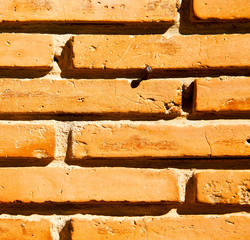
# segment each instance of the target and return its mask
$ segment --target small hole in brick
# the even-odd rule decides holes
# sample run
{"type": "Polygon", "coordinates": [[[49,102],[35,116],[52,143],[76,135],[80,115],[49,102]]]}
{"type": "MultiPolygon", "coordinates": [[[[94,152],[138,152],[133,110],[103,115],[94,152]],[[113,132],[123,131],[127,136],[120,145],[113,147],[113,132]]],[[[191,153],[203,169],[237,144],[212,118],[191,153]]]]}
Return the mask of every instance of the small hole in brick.
{"type": "Polygon", "coordinates": [[[248,139],[246,140],[247,144],[250,144],[250,139],[248,139]]]}

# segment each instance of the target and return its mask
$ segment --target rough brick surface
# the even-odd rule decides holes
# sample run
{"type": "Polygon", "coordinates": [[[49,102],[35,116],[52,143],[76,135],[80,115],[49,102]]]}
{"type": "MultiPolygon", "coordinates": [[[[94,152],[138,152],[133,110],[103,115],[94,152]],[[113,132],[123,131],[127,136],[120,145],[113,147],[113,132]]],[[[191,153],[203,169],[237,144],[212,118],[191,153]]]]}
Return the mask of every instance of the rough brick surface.
{"type": "Polygon", "coordinates": [[[209,21],[214,20],[220,21],[229,20],[233,20],[235,21],[245,19],[250,19],[250,4],[248,0],[193,0],[193,9],[195,17],[201,20],[205,20],[209,21]]]}
{"type": "Polygon", "coordinates": [[[188,36],[178,35],[168,37],[157,35],[130,36],[118,35],[80,35],[73,37],[72,41],[73,61],[71,68],[76,71],[87,69],[99,70],[105,73],[105,70],[125,70],[134,71],[139,69],[142,70],[148,65],[155,69],[159,69],[178,70],[183,69],[187,70],[194,69],[204,69],[211,68],[215,69],[224,68],[245,68],[250,66],[249,57],[249,35],[239,35],[234,34],[230,35],[192,35],[188,36]]]}
{"type": "Polygon", "coordinates": [[[226,78],[200,79],[195,80],[195,98],[194,103],[195,101],[194,110],[196,112],[225,112],[229,113],[238,112],[250,112],[250,77],[228,77],[226,78]]]}
{"type": "Polygon", "coordinates": [[[11,34],[5,33],[0,35],[0,47],[1,45],[0,52],[1,57],[0,60],[0,68],[9,69],[17,68],[17,69],[21,68],[30,69],[50,69],[52,66],[54,51],[52,36],[47,35],[25,34],[11,34]]]}
{"type": "Polygon", "coordinates": [[[150,80],[141,82],[137,88],[132,88],[130,82],[126,80],[44,80],[38,80],[2,79],[0,82],[0,114],[13,114],[17,113],[26,114],[40,113],[49,114],[63,113],[67,114],[71,113],[88,114],[111,114],[115,115],[120,114],[180,114],[181,106],[181,101],[182,83],[178,80],[150,80]]]}
{"type": "Polygon", "coordinates": [[[11,22],[16,21],[26,22],[33,21],[45,21],[58,22],[56,21],[67,22],[157,22],[162,21],[173,22],[176,14],[175,4],[175,0],[149,1],[151,0],[137,0],[136,2],[132,0],[119,0],[121,1],[99,0],[86,1],[72,0],[71,1],[65,0],[20,0],[16,1],[2,0],[0,8],[0,22],[3,21],[11,22]]]}
{"type": "Polygon", "coordinates": [[[190,239],[196,240],[205,239],[221,240],[234,239],[249,239],[249,234],[248,227],[250,220],[248,217],[240,216],[209,216],[191,216],[185,217],[155,217],[133,218],[119,218],[97,217],[81,219],[73,218],[72,223],[73,228],[72,235],[72,240],[115,240],[117,239],[124,240],[128,239],[133,240],[160,240],[173,239],[177,240],[190,239]]]}
{"type": "Polygon", "coordinates": [[[197,185],[197,202],[209,204],[250,204],[250,172],[248,171],[240,172],[227,170],[227,171],[204,172],[196,174],[195,178],[197,185]]]}
{"type": "Polygon", "coordinates": [[[53,124],[35,123],[30,123],[0,122],[0,131],[1,135],[0,142],[0,158],[4,158],[8,157],[11,158],[53,158],[55,153],[55,129],[53,124]]]}
{"type": "Polygon", "coordinates": [[[0,236],[1,240],[51,240],[53,239],[50,231],[51,225],[50,221],[45,220],[33,221],[29,221],[21,219],[0,219],[0,236]]]}
{"type": "Polygon", "coordinates": [[[250,156],[250,144],[246,143],[250,136],[250,125],[249,121],[227,121],[223,122],[217,121],[212,121],[205,124],[194,122],[178,122],[172,121],[166,122],[160,121],[158,122],[149,122],[145,123],[141,122],[111,123],[106,122],[92,123],[87,123],[81,126],[75,126],[73,129],[73,145],[72,149],[73,157],[78,159],[85,158],[89,158],[136,157],[207,157],[211,156],[215,157],[232,156],[250,156]]]}
{"type": "Polygon", "coordinates": [[[250,0],[0,0],[0,240],[203,240],[250,240],[250,170],[250,32],[250,0]]]}
{"type": "Polygon", "coordinates": [[[48,168],[11,168],[13,169],[4,168],[0,169],[0,193],[2,202],[13,202],[17,200],[25,203],[32,202],[41,203],[46,201],[59,202],[79,202],[100,201],[113,201],[144,202],[153,202],[168,201],[173,202],[180,201],[177,177],[172,171],[166,170],[135,169],[119,168],[88,168],[67,170],[62,168],[48,168]]]}

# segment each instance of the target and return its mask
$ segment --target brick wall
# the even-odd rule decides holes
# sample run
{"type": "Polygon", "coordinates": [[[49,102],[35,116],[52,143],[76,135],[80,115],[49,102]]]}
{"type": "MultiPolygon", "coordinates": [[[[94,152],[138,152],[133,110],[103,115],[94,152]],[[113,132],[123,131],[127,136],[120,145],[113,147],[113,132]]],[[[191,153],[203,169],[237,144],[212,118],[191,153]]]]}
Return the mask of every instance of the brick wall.
{"type": "Polygon", "coordinates": [[[250,9],[249,0],[119,0],[1,0],[0,7],[0,232],[0,240],[147,240],[250,239],[250,160],[250,37],[249,32],[250,9]]]}

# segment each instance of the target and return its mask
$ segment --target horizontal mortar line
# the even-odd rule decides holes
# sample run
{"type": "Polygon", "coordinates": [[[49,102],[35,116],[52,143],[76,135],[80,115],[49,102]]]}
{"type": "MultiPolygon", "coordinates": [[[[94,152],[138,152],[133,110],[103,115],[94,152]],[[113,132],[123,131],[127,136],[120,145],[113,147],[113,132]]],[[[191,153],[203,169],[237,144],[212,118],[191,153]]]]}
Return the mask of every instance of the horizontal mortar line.
{"type": "MultiPolygon", "coordinates": [[[[170,24],[162,22],[158,23],[154,22],[154,23],[97,23],[47,23],[41,22],[33,23],[18,23],[16,22],[12,24],[8,23],[0,23],[0,31],[8,33],[12,32],[21,33],[26,33],[67,34],[119,34],[123,35],[131,33],[135,35],[152,34],[161,34],[166,32],[170,27],[174,27],[178,28],[181,23],[177,22],[174,24],[170,24]]],[[[194,22],[190,23],[191,27],[180,26],[180,30],[181,34],[186,35],[203,34],[233,34],[235,33],[240,34],[249,33],[249,24],[246,20],[245,22],[240,22],[198,22],[200,23],[194,22]],[[203,28],[209,24],[211,28],[203,28]],[[236,27],[232,27],[233,24],[236,27]]]]}
{"type": "MultiPolygon", "coordinates": [[[[197,157],[198,156],[192,157],[189,156],[185,157],[156,157],[152,156],[152,157],[147,156],[143,157],[133,157],[127,156],[129,157],[94,157],[84,158],[83,162],[84,161],[93,161],[102,160],[106,161],[129,160],[133,161],[136,160],[142,160],[140,161],[149,160],[170,161],[178,161],[182,160],[187,161],[198,161],[202,160],[207,161],[215,160],[217,161],[221,161],[230,160],[228,161],[235,160],[250,160],[250,156],[227,156],[223,157],[219,156],[215,156],[211,157],[212,156],[203,157],[205,156],[197,157]]],[[[3,161],[13,160],[14,161],[20,160],[25,161],[30,161],[30,162],[34,161],[34,163],[38,161],[39,161],[39,159],[30,157],[26,158],[20,157],[0,157],[0,162],[3,161]]],[[[43,161],[52,161],[56,159],[50,158],[44,158],[40,160],[43,161]]],[[[73,159],[75,160],[70,160],[73,161],[78,161],[82,159],[73,159]]],[[[70,159],[65,159],[68,160],[70,159]]]]}
{"type": "Polygon", "coordinates": [[[30,120],[46,120],[67,121],[106,121],[111,120],[118,121],[123,120],[144,121],[149,121],[168,120],[172,120],[181,116],[172,116],[168,114],[164,117],[160,114],[161,117],[150,115],[150,117],[145,114],[140,116],[130,117],[123,116],[119,117],[113,117],[97,116],[93,117],[93,116],[89,117],[85,115],[80,115],[74,116],[74,114],[70,115],[60,116],[56,116],[56,114],[44,115],[25,115],[19,116],[15,114],[6,116],[6,118],[4,115],[0,116],[0,120],[7,120],[5,121],[11,120],[16,121],[25,120],[23,121],[30,120]],[[145,118],[146,115],[149,118],[145,118]]]}
{"type": "MultiPolygon", "coordinates": [[[[227,157],[227,158],[175,158],[150,158],[112,158],[102,159],[94,158],[96,159],[73,160],[66,158],[62,163],[68,166],[89,167],[113,167],[136,168],[165,169],[167,168],[186,169],[194,168],[198,170],[201,169],[205,169],[228,170],[232,169],[237,170],[250,169],[250,159],[246,157],[238,158],[231,158],[227,157]]],[[[36,159],[12,158],[0,158],[0,167],[8,168],[15,167],[45,167],[57,160],[48,160],[44,159],[40,160],[36,159]]]]}
{"type": "Polygon", "coordinates": [[[0,204],[1,209],[0,214],[25,215],[39,214],[44,215],[58,214],[60,215],[83,214],[101,215],[108,216],[146,216],[144,215],[159,216],[164,215],[173,209],[176,209],[179,215],[192,215],[215,214],[224,214],[242,212],[242,211],[250,213],[250,205],[238,205],[234,206],[229,204],[221,205],[189,204],[191,203],[186,202],[178,204],[154,203],[140,203],[130,204],[126,203],[110,202],[108,203],[100,203],[96,204],[92,203],[81,204],[69,203],[46,203],[42,204],[32,203],[21,204],[23,203],[9,204],[0,204]]]}
{"type": "MultiPolygon", "coordinates": [[[[221,70],[219,69],[212,69],[214,70],[208,69],[206,70],[198,69],[193,72],[191,72],[195,70],[173,70],[163,69],[159,70],[153,69],[154,72],[150,78],[151,79],[169,79],[173,78],[177,79],[182,78],[194,78],[215,77],[219,77],[223,76],[232,77],[230,76],[239,77],[245,77],[250,76],[250,72],[248,68],[235,69],[235,71],[226,68],[221,70]]],[[[61,76],[63,80],[66,79],[76,79],[74,80],[81,79],[89,80],[98,79],[111,79],[124,78],[130,79],[133,81],[140,81],[142,76],[137,73],[128,73],[132,69],[123,70],[117,69],[113,70],[105,69],[106,70],[100,69],[101,70],[93,69],[95,70],[89,69],[79,70],[78,72],[68,71],[63,71],[66,69],[61,68],[62,72],[61,76]]],[[[138,69],[137,72],[142,70],[138,69]]],[[[0,78],[2,78],[1,73],[0,78]]],[[[4,76],[5,78],[9,76],[4,76]]]]}
{"type": "Polygon", "coordinates": [[[53,120],[62,122],[66,122],[70,121],[74,122],[83,121],[93,122],[100,121],[120,121],[124,120],[131,121],[136,121],[147,122],[163,120],[169,121],[177,119],[185,119],[188,121],[217,120],[250,120],[250,113],[246,115],[242,115],[242,116],[238,114],[234,116],[234,114],[230,115],[216,115],[210,116],[208,112],[207,116],[203,115],[189,114],[186,116],[181,115],[171,116],[169,113],[162,117],[162,114],[151,115],[143,114],[140,116],[126,116],[126,115],[118,117],[114,117],[110,116],[110,117],[104,115],[102,116],[88,116],[88,114],[77,114],[79,115],[71,114],[67,114],[58,116],[57,114],[42,114],[44,115],[36,114],[19,115],[16,113],[12,113],[14,114],[2,115],[0,113],[0,121],[21,121],[38,120],[36,121],[43,120],[53,120]]]}
{"type": "MultiPolygon", "coordinates": [[[[194,70],[173,70],[163,69],[158,71],[153,69],[154,73],[150,78],[150,80],[157,79],[173,79],[194,78],[217,77],[225,76],[226,77],[246,77],[250,76],[250,70],[247,68],[243,68],[241,69],[236,69],[233,73],[231,69],[225,69],[221,70],[219,69],[211,70],[209,69],[205,70],[197,69],[193,74],[192,71],[194,70]],[[160,71],[162,73],[156,73],[160,71]]],[[[79,80],[77,79],[85,80],[104,79],[113,80],[122,78],[123,79],[128,79],[135,82],[137,81],[141,81],[141,75],[136,73],[135,74],[125,73],[131,69],[125,70],[113,70],[109,72],[101,70],[97,70],[85,69],[85,73],[78,72],[78,73],[67,71],[63,68],[59,68],[63,71],[60,75],[60,79],[58,79],[58,76],[55,76],[55,80],[79,80]]],[[[11,69],[7,69],[1,70],[0,74],[0,78],[19,79],[38,79],[42,80],[47,78],[53,80],[53,77],[49,74],[53,69],[46,72],[40,71],[36,71],[32,70],[28,73],[26,70],[13,68],[11,69]]]]}
{"type": "MultiPolygon", "coordinates": [[[[219,156],[218,157],[216,156],[210,157],[212,156],[203,157],[205,156],[197,157],[198,156],[193,157],[187,156],[188,157],[183,156],[179,157],[156,157],[152,156],[152,157],[147,156],[131,157],[127,156],[129,157],[85,157],[83,161],[88,160],[93,160],[91,161],[100,160],[233,160],[233,159],[237,160],[241,159],[250,160],[249,157],[250,156],[227,156],[223,157],[219,156]]],[[[79,159],[75,158],[75,159],[71,161],[77,161],[81,160],[81,158],[79,159]]],[[[70,159],[65,159],[68,160],[70,159]]]]}
{"type": "Polygon", "coordinates": [[[66,164],[70,166],[73,165],[78,165],[84,167],[120,167],[149,168],[165,168],[177,166],[178,169],[184,166],[187,167],[197,166],[197,170],[198,168],[205,169],[199,164],[205,164],[209,163],[209,169],[217,168],[225,169],[229,169],[233,167],[233,169],[240,169],[244,168],[245,169],[250,168],[250,161],[249,157],[235,158],[228,158],[230,157],[224,158],[192,158],[187,158],[107,158],[109,159],[97,158],[80,160],[75,160],[65,159],[66,164]],[[221,163],[224,166],[220,166],[221,163]],[[237,163],[239,165],[234,165],[237,163]]]}
{"type": "Polygon", "coordinates": [[[223,115],[217,114],[213,116],[209,116],[209,112],[208,115],[204,116],[206,115],[191,114],[187,115],[187,119],[190,120],[198,121],[201,120],[231,120],[229,119],[236,120],[245,120],[250,119],[250,113],[244,114],[241,117],[240,114],[235,114],[235,117],[234,114],[230,115],[223,115]]]}

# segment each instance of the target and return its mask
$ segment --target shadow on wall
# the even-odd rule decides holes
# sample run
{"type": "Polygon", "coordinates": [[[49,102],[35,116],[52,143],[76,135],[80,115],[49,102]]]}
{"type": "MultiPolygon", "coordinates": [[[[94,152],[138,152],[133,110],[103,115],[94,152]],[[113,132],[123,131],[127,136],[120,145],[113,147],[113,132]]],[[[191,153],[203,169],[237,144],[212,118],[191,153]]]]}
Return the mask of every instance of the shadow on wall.
{"type": "Polygon", "coordinates": [[[192,13],[192,0],[182,0],[182,2],[181,6],[179,10],[180,16],[180,24],[179,29],[180,33],[184,35],[197,34],[220,34],[245,33],[249,33],[250,25],[250,23],[246,21],[238,22],[234,22],[234,23],[229,21],[227,22],[212,22],[210,21],[209,23],[203,22],[198,22],[198,21],[194,19],[194,17],[192,13]]]}
{"type": "Polygon", "coordinates": [[[0,31],[10,33],[14,32],[19,33],[33,33],[56,34],[107,34],[130,35],[134,35],[157,34],[162,34],[166,32],[170,28],[173,23],[151,22],[153,23],[111,23],[113,24],[105,23],[68,23],[62,22],[55,23],[37,22],[38,23],[23,22],[5,23],[0,23],[0,31]]]}

